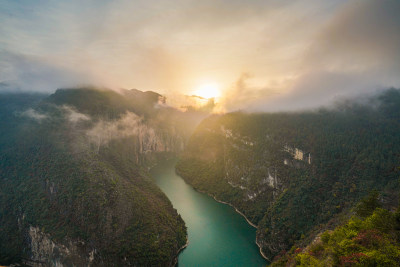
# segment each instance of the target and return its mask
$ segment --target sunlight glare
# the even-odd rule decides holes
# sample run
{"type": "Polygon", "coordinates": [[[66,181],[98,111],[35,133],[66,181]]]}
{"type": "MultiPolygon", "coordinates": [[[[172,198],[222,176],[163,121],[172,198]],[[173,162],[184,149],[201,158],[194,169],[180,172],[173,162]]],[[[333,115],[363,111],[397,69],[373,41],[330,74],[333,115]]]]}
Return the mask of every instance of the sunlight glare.
{"type": "Polygon", "coordinates": [[[220,92],[219,87],[217,83],[208,83],[198,86],[197,88],[194,92],[193,90],[193,94],[200,97],[208,99],[221,97],[220,96],[220,92]]]}

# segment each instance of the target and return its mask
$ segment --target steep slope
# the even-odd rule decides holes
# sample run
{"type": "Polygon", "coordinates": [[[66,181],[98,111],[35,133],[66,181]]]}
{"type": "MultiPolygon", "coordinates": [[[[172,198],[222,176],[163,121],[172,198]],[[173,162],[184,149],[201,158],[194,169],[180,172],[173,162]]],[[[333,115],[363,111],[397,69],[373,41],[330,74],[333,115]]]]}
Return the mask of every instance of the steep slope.
{"type": "Polygon", "coordinates": [[[309,240],[328,222],[333,223],[338,214],[344,214],[361,198],[374,188],[384,192],[383,198],[389,207],[393,203],[398,190],[397,180],[398,176],[397,167],[400,160],[400,90],[391,89],[378,96],[365,100],[369,103],[345,102],[334,109],[324,109],[314,112],[264,114],[253,114],[233,113],[221,116],[213,116],[203,121],[191,137],[184,154],[177,166],[177,172],[188,182],[198,189],[213,195],[219,199],[232,204],[245,214],[249,220],[258,226],[257,240],[264,254],[272,259],[275,255],[289,249],[294,243],[304,239],[309,240]]]}
{"type": "Polygon", "coordinates": [[[0,95],[1,106],[0,153],[0,264],[23,263],[29,265],[42,264],[54,266],[60,264],[82,266],[167,266],[174,265],[178,250],[186,243],[186,228],[183,221],[166,197],[148,177],[146,169],[162,155],[182,151],[185,140],[186,129],[174,119],[178,117],[180,122],[190,121],[184,114],[173,109],[157,106],[161,96],[151,92],[143,93],[137,90],[116,92],[86,88],[67,90],[63,89],[50,96],[38,96],[26,101],[27,95],[0,95]]]}
{"type": "Polygon", "coordinates": [[[309,244],[303,248],[294,246],[290,251],[281,257],[277,257],[272,266],[379,266],[398,266],[400,262],[400,210],[398,207],[396,212],[391,212],[380,207],[379,195],[375,192],[359,203],[355,210],[355,214],[351,219],[340,225],[333,230],[329,230],[319,235],[309,244]]]}

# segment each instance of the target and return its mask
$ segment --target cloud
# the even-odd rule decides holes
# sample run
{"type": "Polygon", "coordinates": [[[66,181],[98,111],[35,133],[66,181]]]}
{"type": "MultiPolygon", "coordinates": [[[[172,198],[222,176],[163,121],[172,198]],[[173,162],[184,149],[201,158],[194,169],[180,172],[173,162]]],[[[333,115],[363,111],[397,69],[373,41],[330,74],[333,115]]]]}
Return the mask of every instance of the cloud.
{"type": "Polygon", "coordinates": [[[37,111],[31,108],[27,110],[16,114],[17,116],[21,116],[30,118],[35,120],[39,122],[43,121],[43,120],[48,118],[48,115],[40,113],[37,111]]]}
{"type": "Polygon", "coordinates": [[[75,124],[81,121],[87,121],[91,119],[88,115],[81,113],[77,111],[72,107],[65,105],[61,108],[66,112],[66,116],[69,122],[75,124]]]}
{"type": "Polygon", "coordinates": [[[400,35],[400,19],[396,11],[400,9],[400,1],[365,1],[352,1],[345,5],[319,30],[305,54],[299,67],[300,71],[289,87],[278,95],[274,96],[266,95],[254,102],[250,110],[267,111],[304,109],[317,107],[330,104],[339,98],[360,96],[364,94],[368,94],[384,88],[395,87],[400,87],[400,35]]]}
{"type": "Polygon", "coordinates": [[[264,96],[251,104],[247,110],[254,111],[292,111],[308,109],[313,109],[333,104],[340,99],[360,97],[364,94],[370,94],[376,91],[387,87],[377,83],[376,80],[367,78],[362,74],[351,74],[330,72],[316,71],[304,75],[297,79],[295,86],[288,91],[268,96],[264,96]]]}
{"type": "Polygon", "coordinates": [[[241,1],[237,0],[173,1],[160,0],[154,1],[134,0],[100,1],[58,1],[42,0],[38,2],[5,0],[0,10],[0,81],[28,90],[43,91],[52,91],[57,88],[88,84],[113,88],[135,88],[155,91],[168,95],[188,95],[205,80],[219,83],[226,94],[220,101],[223,110],[245,109],[267,111],[313,107],[328,103],[339,96],[359,94],[385,87],[399,87],[400,55],[400,25],[398,13],[400,3],[396,0],[357,0],[351,1],[339,0],[323,1],[311,0],[289,1],[241,1]],[[242,74],[251,73],[251,77],[242,74]]]}
{"type": "MultiPolygon", "coordinates": [[[[64,106],[59,107],[59,110],[64,113],[65,117],[70,124],[75,125],[79,122],[83,121],[87,121],[91,120],[90,116],[84,114],[77,111],[72,107],[66,105],[62,105],[64,106]]],[[[32,108],[30,108],[26,110],[21,112],[16,112],[15,116],[19,116],[29,118],[35,120],[40,123],[41,122],[46,119],[48,119],[52,116],[51,114],[47,112],[43,113],[32,108]]]]}
{"type": "Polygon", "coordinates": [[[138,88],[144,90],[153,90],[168,94],[175,93],[187,94],[203,79],[215,79],[226,87],[244,71],[253,73],[262,66],[269,65],[268,72],[279,67],[271,61],[290,60],[285,54],[290,50],[285,44],[292,43],[297,38],[308,34],[310,26],[315,20],[298,22],[312,5],[316,21],[324,20],[324,15],[340,1],[333,1],[329,4],[321,4],[317,1],[254,1],[249,2],[225,0],[185,1],[122,1],[84,1],[57,1],[43,0],[37,3],[10,0],[3,3],[0,9],[0,49],[8,53],[29,59],[29,66],[38,65],[37,71],[33,73],[31,67],[19,68],[20,64],[8,63],[9,75],[3,75],[0,81],[17,80],[25,87],[31,89],[27,80],[40,84],[33,89],[39,90],[42,84],[49,78],[49,86],[66,87],[70,84],[94,82],[107,87],[138,88]],[[295,31],[285,34],[294,25],[302,25],[295,31]],[[39,75],[40,68],[45,68],[46,75],[39,75]],[[54,71],[48,76],[49,69],[54,71]]]}
{"type": "Polygon", "coordinates": [[[375,1],[369,0],[363,1],[350,1],[347,5],[337,12],[336,16],[322,29],[312,46],[306,59],[308,64],[312,63],[310,67],[317,68],[327,68],[337,71],[359,72],[371,69],[378,69],[396,66],[398,69],[400,56],[399,50],[400,46],[400,19],[398,15],[398,10],[400,10],[400,2],[393,0],[375,1]]]}
{"type": "Polygon", "coordinates": [[[127,114],[120,119],[116,121],[109,121],[101,120],[94,125],[91,129],[87,131],[87,135],[92,142],[96,143],[100,146],[106,144],[111,140],[118,139],[131,136],[136,135],[140,132],[142,127],[146,127],[142,123],[142,119],[134,113],[127,112],[127,114]]]}
{"type": "Polygon", "coordinates": [[[261,98],[269,97],[277,94],[276,90],[265,88],[260,88],[249,86],[248,82],[253,77],[248,73],[242,73],[238,80],[229,89],[229,93],[227,94],[219,101],[217,111],[230,111],[239,109],[242,110],[247,110],[256,102],[261,98]]]}
{"type": "Polygon", "coordinates": [[[169,140],[168,142],[165,138],[162,127],[152,127],[149,121],[145,122],[142,117],[140,117],[134,113],[130,112],[126,112],[126,114],[116,121],[99,120],[95,125],[86,131],[86,135],[90,143],[95,145],[97,152],[102,147],[108,145],[112,140],[116,140],[124,138],[132,138],[136,143],[136,148],[139,153],[146,153],[152,151],[169,151],[175,149],[169,140]]]}

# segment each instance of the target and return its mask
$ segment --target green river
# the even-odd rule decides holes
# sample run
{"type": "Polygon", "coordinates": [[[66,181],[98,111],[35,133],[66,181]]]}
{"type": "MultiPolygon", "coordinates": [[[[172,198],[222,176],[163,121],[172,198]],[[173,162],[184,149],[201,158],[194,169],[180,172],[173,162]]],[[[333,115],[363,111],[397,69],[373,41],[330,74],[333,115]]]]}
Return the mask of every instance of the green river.
{"type": "Polygon", "coordinates": [[[178,267],[193,266],[199,267],[204,266],[210,267],[211,266],[255,266],[257,267],[266,266],[267,262],[259,255],[259,250],[255,242],[256,229],[249,225],[244,218],[240,215],[231,207],[225,204],[219,203],[207,195],[196,191],[179,176],[175,172],[176,159],[162,161],[150,171],[155,182],[167,196],[184,220],[188,229],[189,243],[188,247],[181,252],[178,259],[178,267]]]}

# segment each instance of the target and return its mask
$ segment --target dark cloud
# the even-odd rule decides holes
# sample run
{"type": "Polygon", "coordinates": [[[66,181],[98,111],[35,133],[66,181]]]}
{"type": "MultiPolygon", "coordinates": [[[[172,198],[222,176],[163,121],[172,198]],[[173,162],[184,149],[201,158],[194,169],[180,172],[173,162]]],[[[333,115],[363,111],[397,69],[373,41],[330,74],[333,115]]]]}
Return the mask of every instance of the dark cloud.
{"type": "Polygon", "coordinates": [[[296,81],[296,85],[292,89],[287,92],[282,93],[260,98],[249,105],[248,111],[292,111],[318,108],[322,106],[328,106],[335,103],[338,99],[359,97],[364,94],[368,94],[387,87],[380,84],[374,79],[368,79],[361,74],[353,74],[329,72],[314,72],[304,75],[296,81]]]}

